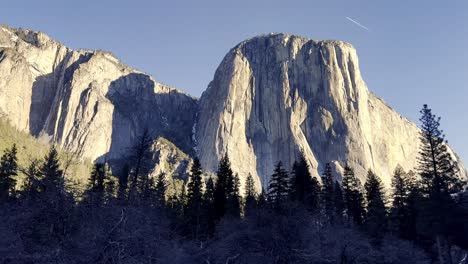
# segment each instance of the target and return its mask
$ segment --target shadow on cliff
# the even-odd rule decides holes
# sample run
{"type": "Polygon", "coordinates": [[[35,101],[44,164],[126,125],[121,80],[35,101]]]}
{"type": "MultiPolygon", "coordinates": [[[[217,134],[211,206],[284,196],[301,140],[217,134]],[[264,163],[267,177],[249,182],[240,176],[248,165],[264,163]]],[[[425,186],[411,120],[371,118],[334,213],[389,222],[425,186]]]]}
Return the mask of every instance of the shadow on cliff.
{"type": "MultiPolygon", "coordinates": [[[[74,62],[67,67],[66,66],[70,59],[72,53],[68,53],[65,57],[57,66],[54,71],[48,74],[37,77],[32,86],[31,105],[29,116],[30,124],[30,133],[37,137],[43,130],[50,135],[54,134],[55,132],[62,133],[62,129],[58,129],[58,131],[54,131],[55,122],[59,111],[58,100],[59,100],[64,104],[60,107],[61,111],[66,111],[70,95],[70,85],[72,81],[74,71],[78,69],[80,65],[89,61],[92,57],[92,53],[83,54],[74,62]],[[46,123],[48,116],[50,120],[52,127],[46,127],[46,123]]],[[[63,120],[59,120],[59,128],[62,124],[63,120]]],[[[58,134],[55,138],[61,138],[62,134],[58,134]]],[[[62,114],[62,117],[67,116],[62,114]]]]}
{"type": "MultiPolygon", "coordinates": [[[[250,123],[247,134],[252,136],[247,139],[254,145],[253,149],[258,160],[263,162],[257,164],[257,172],[264,184],[272,173],[275,164],[281,160],[289,171],[296,157],[292,153],[298,154],[301,149],[294,139],[291,125],[288,121],[291,117],[294,106],[279,110],[277,106],[283,106],[287,100],[295,100],[295,94],[306,102],[307,108],[306,119],[299,125],[310,151],[318,161],[317,171],[321,173],[326,163],[337,160],[342,164],[346,162],[343,157],[347,157],[346,140],[348,128],[339,111],[338,107],[332,97],[331,89],[337,89],[329,84],[329,73],[325,67],[326,54],[315,43],[310,42],[301,47],[294,58],[289,58],[286,74],[282,63],[274,63],[281,60],[266,39],[264,43],[255,42],[255,45],[264,45],[260,48],[245,45],[242,52],[247,59],[256,63],[250,63],[255,81],[251,86],[252,92],[255,96],[252,110],[249,117],[250,123]],[[272,118],[271,113],[278,113],[278,124],[286,127],[267,127],[272,118]],[[323,125],[322,118],[326,113],[332,116],[332,124],[328,129],[323,125]],[[272,133],[278,133],[273,130],[286,131],[287,135],[281,134],[276,136],[278,140],[272,141],[272,133]],[[287,79],[290,89],[289,94],[284,94],[283,80],[287,79]],[[320,74],[316,76],[311,73],[318,70],[320,74]],[[309,53],[310,49],[318,49],[317,52],[309,53]],[[300,67],[310,67],[305,70],[300,67]]],[[[292,41],[287,44],[292,46],[292,41]]]]}
{"type": "Polygon", "coordinates": [[[187,154],[191,155],[193,151],[192,132],[192,128],[195,117],[196,101],[195,99],[176,90],[168,89],[159,90],[160,87],[156,87],[156,83],[147,75],[139,73],[132,73],[121,77],[111,83],[106,96],[114,106],[112,118],[112,133],[109,152],[97,159],[98,162],[108,162],[113,172],[118,174],[126,163],[124,159],[130,155],[129,150],[146,129],[152,139],[163,137],[170,141],[187,154]]]}

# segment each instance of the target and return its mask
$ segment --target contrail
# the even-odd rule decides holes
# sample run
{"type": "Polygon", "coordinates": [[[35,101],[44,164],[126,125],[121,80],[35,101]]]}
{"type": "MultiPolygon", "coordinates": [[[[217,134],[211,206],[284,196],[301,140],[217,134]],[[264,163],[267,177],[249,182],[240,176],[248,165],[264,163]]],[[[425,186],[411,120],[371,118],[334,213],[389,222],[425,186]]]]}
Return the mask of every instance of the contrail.
{"type": "Polygon", "coordinates": [[[369,31],[371,30],[367,27],[363,25],[357,21],[352,19],[353,18],[347,17],[345,17],[345,18],[358,26],[368,31],[369,31]]]}

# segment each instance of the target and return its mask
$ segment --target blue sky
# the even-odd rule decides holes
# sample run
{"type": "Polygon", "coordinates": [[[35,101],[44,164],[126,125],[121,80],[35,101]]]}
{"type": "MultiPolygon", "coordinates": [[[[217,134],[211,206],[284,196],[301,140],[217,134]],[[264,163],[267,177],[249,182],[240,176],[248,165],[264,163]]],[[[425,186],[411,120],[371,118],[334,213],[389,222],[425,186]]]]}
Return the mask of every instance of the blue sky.
{"type": "Polygon", "coordinates": [[[16,27],[32,28],[43,31],[72,48],[102,49],[111,51],[125,63],[135,68],[153,75],[158,81],[178,88],[196,96],[202,93],[213,76],[215,70],[228,50],[242,40],[262,33],[275,32],[292,33],[315,39],[337,39],[352,42],[358,53],[363,77],[370,89],[403,115],[417,122],[422,104],[427,103],[442,119],[442,126],[451,145],[464,161],[468,164],[468,112],[464,106],[468,97],[468,1],[457,0],[445,1],[422,0],[418,1],[386,0],[347,1],[283,0],[249,0],[225,1],[219,0],[177,1],[144,1],[140,0],[124,1],[94,0],[66,1],[62,0],[36,1],[4,1],[0,10],[0,22],[16,27]],[[345,18],[350,17],[371,30],[365,30],[345,18]]]}

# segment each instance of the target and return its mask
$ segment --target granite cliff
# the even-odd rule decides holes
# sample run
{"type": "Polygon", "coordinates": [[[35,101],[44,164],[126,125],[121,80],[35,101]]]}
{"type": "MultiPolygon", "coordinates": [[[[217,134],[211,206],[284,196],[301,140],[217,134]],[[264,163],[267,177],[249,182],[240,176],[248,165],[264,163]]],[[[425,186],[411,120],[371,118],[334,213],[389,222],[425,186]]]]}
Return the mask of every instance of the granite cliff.
{"type": "Polygon", "coordinates": [[[254,177],[259,191],[261,184],[266,185],[275,163],[281,160],[289,167],[302,149],[311,165],[312,175],[319,176],[326,162],[331,162],[339,177],[346,162],[354,167],[357,175],[363,179],[368,169],[373,169],[388,185],[397,164],[408,170],[416,167],[419,130],[416,125],[393,110],[368,90],[360,74],[356,51],[350,44],[339,41],[317,41],[287,34],[270,34],[249,39],[234,47],[225,57],[216,71],[214,78],[199,100],[175,89],[159,83],[146,74],[126,66],[108,52],[70,49],[40,32],[0,26],[0,114],[8,119],[12,125],[39,138],[53,142],[81,157],[97,161],[108,161],[117,165],[126,157],[128,149],[144,129],[148,129],[154,139],[154,172],[160,172],[184,174],[192,157],[198,155],[206,171],[215,172],[219,158],[227,152],[231,159],[233,170],[239,173],[241,180],[250,172],[254,177]]]}

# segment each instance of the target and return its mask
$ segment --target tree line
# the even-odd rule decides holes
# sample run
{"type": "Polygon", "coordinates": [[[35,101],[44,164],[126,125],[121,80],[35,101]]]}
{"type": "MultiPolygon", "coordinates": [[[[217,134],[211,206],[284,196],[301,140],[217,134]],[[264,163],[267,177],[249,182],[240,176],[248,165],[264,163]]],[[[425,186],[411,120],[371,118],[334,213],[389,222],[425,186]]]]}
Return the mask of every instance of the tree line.
{"type": "Polygon", "coordinates": [[[0,219],[8,241],[17,246],[10,250],[0,243],[0,257],[15,262],[21,261],[71,263],[162,263],[254,263],[260,261],[275,263],[430,263],[453,263],[467,260],[468,238],[468,209],[466,203],[467,196],[463,189],[466,184],[459,176],[457,165],[450,154],[440,126],[440,121],[425,104],[422,108],[419,165],[414,171],[405,172],[400,166],[395,169],[390,191],[386,193],[382,180],[370,169],[363,184],[347,164],[340,183],[328,162],[325,166],[320,179],[312,177],[305,155],[301,151],[289,171],[280,161],[276,164],[266,189],[258,193],[252,175],[247,176],[241,194],[239,175],[233,172],[227,153],[220,161],[215,177],[205,177],[199,160],[195,158],[191,166],[188,180],[177,193],[167,194],[167,176],[163,173],[150,178],[151,138],[146,130],[129,151],[128,162],[118,177],[112,176],[107,164],[94,163],[85,191],[81,191],[65,179],[56,148],[52,146],[44,159],[32,161],[27,168],[19,168],[16,145],[4,151],[0,164],[0,201],[2,210],[0,219]],[[16,189],[18,174],[24,174],[26,178],[21,188],[16,189]],[[75,253],[84,258],[76,259],[75,253]],[[339,235],[348,236],[349,241],[339,235]]]}

